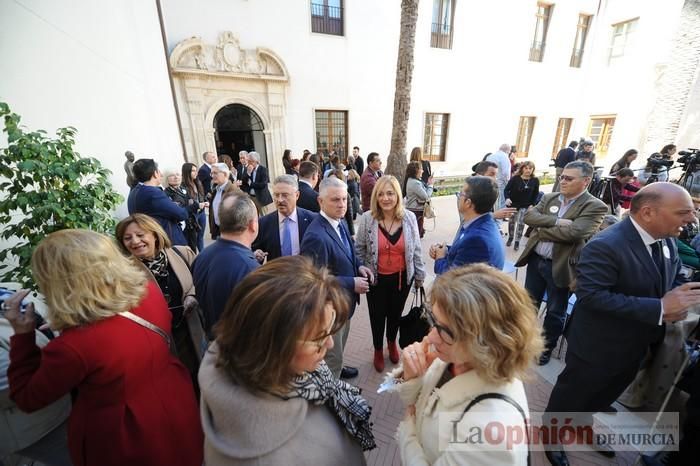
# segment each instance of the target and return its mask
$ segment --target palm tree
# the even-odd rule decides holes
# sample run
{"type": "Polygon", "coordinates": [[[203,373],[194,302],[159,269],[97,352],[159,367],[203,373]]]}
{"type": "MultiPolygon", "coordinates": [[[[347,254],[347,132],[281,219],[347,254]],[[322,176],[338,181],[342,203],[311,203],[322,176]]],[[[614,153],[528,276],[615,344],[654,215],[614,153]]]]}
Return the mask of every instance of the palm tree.
{"type": "Polygon", "coordinates": [[[418,8],[419,0],[402,0],[401,7],[401,21],[396,76],[392,134],[390,151],[387,162],[386,173],[394,175],[402,185],[407,163],[406,141],[410,108],[412,75],[413,74],[415,37],[418,14],[418,8]]]}

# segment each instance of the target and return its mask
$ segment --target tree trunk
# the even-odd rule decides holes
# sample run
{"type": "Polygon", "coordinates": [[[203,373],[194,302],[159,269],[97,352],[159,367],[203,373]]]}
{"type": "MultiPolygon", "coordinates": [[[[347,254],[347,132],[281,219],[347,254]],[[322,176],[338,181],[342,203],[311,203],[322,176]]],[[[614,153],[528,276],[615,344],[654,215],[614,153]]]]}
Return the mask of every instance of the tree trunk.
{"type": "Polygon", "coordinates": [[[386,173],[395,176],[402,186],[407,164],[406,142],[410,108],[412,75],[414,64],[414,50],[419,0],[402,0],[401,7],[401,21],[396,76],[392,134],[390,151],[387,162],[386,173]]]}

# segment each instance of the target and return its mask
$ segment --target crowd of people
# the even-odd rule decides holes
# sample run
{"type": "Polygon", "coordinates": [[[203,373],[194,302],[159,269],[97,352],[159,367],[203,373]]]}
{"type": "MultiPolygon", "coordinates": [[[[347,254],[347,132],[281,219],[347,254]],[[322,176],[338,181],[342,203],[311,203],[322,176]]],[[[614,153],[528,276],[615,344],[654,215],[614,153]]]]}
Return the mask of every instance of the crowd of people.
{"type": "MultiPolygon", "coordinates": [[[[349,157],[318,151],[297,159],[287,150],[281,158],[285,173],[271,180],[258,152],[241,151],[236,160],[207,151],[200,167],[187,162],[178,170],[160,170],[156,161],[127,154],[128,216],[119,222],[112,237],[86,230],[61,230],[46,237],[32,255],[32,272],[46,302],[50,341],[37,329],[34,304],[24,305],[28,290],[18,292],[1,304],[7,325],[3,334],[7,396],[0,399],[0,409],[21,409],[20,422],[37,425],[7,448],[50,465],[137,465],[365,464],[364,452],[376,448],[371,407],[351,382],[360,372],[343,360],[352,320],[363,293],[368,305],[375,371],[384,373],[387,357],[392,366],[382,387],[399,395],[407,408],[396,434],[402,464],[531,464],[527,440],[509,447],[454,450],[444,445],[495,423],[527,431],[529,407],[523,384],[532,366],[548,364],[563,334],[568,341],[565,364],[546,406],[547,422],[555,423],[559,413],[580,413],[576,421],[592,427],[592,413],[610,410],[665,338],[700,302],[700,285],[683,279],[677,238],[686,223],[697,223],[694,201],[683,188],[665,181],[634,187],[630,165],[638,153],[629,150],[613,167],[610,197],[600,200],[587,190],[595,176],[593,144],[585,141],[562,149],[556,159],[557,182],[552,193],[543,194],[532,161],[514,161],[515,147],[505,143],[478,162],[455,196],[460,223],[451,244],[435,243],[423,252],[424,220],[434,189],[432,168],[418,147],[412,150],[402,186],[396,177],[383,173],[381,155],[371,151],[364,160],[357,146],[349,157]],[[435,278],[421,313],[428,330],[414,342],[399,349],[400,318],[411,290],[422,290],[428,276],[426,258],[432,259],[435,278]],[[520,253],[515,266],[527,266],[524,287],[503,272],[507,247],[520,253]],[[546,300],[544,321],[539,323],[536,312],[546,300]],[[212,242],[204,247],[207,219],[212,242]],[[630,210],[620,219],[624,201],[630,210]]],[[[692,464],[699,438],[700,371],[696,371],[681,448],[668,464],[692,464]]],[[[552,438],[545,455],[553,466],[570,464],[560,438],[552,438]]],[[[609,445],[593,444],[602,455],[615,455],[609,445]]]]}

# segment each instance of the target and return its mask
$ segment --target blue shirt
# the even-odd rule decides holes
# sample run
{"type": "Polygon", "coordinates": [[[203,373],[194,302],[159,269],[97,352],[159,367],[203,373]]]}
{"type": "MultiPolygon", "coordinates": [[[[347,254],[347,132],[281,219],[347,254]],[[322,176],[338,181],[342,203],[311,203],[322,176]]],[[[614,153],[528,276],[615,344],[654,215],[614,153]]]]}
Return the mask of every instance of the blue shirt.
{"type": "Polygon", "coordinates": [[[205,329],[210,338],[212,337],[211,329],[218,321],[231,294],[238,283],[249,273],[260,266],[251,249],[237,242],[220,238],[200,252],[193,265],[193,278],[195,286],[197,299],[203,311],[205,319],[205,329]]]}

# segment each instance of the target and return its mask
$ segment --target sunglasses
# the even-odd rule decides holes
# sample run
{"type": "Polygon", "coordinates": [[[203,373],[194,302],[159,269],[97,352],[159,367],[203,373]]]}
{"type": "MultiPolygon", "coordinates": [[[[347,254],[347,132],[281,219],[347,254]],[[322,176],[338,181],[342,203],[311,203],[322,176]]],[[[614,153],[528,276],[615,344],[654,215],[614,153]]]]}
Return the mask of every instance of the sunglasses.
{"type": "Polygon", "coordinates": [[[435,328],[443,342],[448,345],[452,345],[455,341],[455,337],[451,330],[442,325],[438,323],[433,313],[429,308],[425,307],[423,311],[421,316],[428,324],[431,328],[435,328]]]}
{"type": "Polygon", "coordinates": [[[579,178],[565,175],[560,175],[559,178],[560,181],[565,181],[570,182],[574,181],[579,178]]]}

